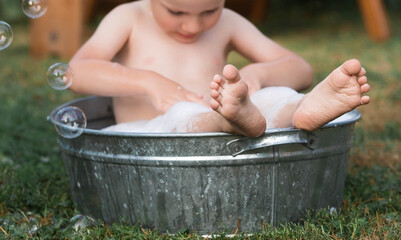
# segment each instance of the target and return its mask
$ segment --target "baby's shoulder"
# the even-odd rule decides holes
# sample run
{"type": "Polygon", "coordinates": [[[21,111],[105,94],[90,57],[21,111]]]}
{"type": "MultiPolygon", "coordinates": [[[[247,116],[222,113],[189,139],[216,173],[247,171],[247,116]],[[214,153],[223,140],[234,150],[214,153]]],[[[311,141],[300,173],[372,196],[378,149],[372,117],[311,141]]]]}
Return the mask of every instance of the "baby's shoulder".
{"type": "Polygon", "coordinates": [[[146,10],[145,11],[146,6],[144,5],[145,1],[132,1],[134,2],[130,2],[122,4],[121,4],[116,7],[109,12],[108,15],[116,17],[121,19],[121,18],[125,19],[126,18],[134,19],[135,18],[141,18],[143,14],[146,10]]]}
{"type": "Polygon", "coordinates": [[[247,25],[251,23],[247,19],[238,13],[230,9],[226,8],[224,8],[220,19],[219,22],[219,27],[223,29],[229,30],[236,31],[240,30],[241,26],[249,26],[247,25]]]}
{"type": "Polygon", "coordinates": [[[233,23],[248,22],[248,20],[238,13],[230,9],[226,8],[224,8],[222,12],[221,19],[224,23],[233,23]]]}
{"type": "Polygon", "coordinates": [[[105,29],[105,31],[118,30],[118,32],[122,32],[127,33],[132,32],[133,27],[138,25],[138,22],[143,18],[146,6],[143,3],[146,1],[135,1],[127,3],[121,4],[112,9],[102,20],[97,29],[105,29]]]}

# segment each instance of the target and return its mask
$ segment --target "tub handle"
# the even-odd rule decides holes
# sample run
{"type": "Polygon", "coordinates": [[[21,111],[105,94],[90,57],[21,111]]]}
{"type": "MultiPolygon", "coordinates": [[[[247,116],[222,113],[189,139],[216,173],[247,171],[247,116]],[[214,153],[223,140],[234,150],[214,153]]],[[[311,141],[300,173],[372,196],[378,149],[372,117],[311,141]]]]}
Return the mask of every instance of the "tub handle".
{"type": "Polygon", "coordinates": [[[267,147],[288,144],[292,144],[296,143],[305,145],[308,148],[312,150],[316,148],[318,143],[318,138],[311,133],[303,130],[295,130],[291,129],[293,130],[283,131],[269,132],[257,138],[250,138],[246,137],[233,140],[227,143],[227,148],[229,152],[232,156],[236,156],[246,151],[267,147]]]}

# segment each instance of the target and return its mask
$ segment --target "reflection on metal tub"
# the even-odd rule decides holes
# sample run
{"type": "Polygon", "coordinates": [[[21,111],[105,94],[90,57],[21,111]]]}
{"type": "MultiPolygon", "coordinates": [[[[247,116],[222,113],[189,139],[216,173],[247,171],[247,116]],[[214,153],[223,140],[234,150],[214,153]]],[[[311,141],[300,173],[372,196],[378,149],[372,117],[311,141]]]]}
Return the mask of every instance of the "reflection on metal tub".
{"type": "Polygon", "coordinates": [[[235,231],[240,218],[240,230],[244,232],[259,232],[268,224],[275,225],[289,221],[298,221],[304,214],[306,210],[330,207],[339,207],[341,203],[350,149],[352,145],[354,124],[361,116],[357,110],[348,113],[314,132],[308,132],[292,128],[267,130],[263,136],[253,139],[225,133],[176,133],[144,134],[107,132],[99,130],[114,123],[110,98],[90,97],[69,102],[59,107],[52,112],[49,119],[53,121],[58,110],[65,106],[77,106],[85,112],[89,125],[78,138],[68,139],[59,137],[58,142],[69,179],[73,198],[82,213],[94,216],[110,223],[123,220],[170,233],[185,229],[202,234],[235,231]]]}

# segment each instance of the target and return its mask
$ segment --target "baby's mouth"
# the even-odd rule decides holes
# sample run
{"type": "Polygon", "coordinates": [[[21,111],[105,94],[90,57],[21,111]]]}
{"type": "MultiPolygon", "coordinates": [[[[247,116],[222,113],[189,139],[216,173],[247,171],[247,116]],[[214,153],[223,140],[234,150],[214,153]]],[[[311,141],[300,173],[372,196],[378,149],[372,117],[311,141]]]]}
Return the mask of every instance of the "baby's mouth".
{"type": "Polygon", "coordinates": [[[194,39],[199,35],[197,34],[185,34],[178,32],[177,31],[177,35],[182,38],[185,39],[189,40],[194,39]]]}

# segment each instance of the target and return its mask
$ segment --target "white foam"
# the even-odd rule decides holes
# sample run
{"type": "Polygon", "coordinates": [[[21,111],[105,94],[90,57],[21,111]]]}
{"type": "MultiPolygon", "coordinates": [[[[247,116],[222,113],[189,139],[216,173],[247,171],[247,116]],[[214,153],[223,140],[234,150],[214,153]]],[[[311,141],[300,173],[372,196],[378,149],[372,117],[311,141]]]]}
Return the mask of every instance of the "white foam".
{"type": "MultiPolygon", "coordinates": [[[[176,132],[187,132],[188,129],[196,130],[196,126],[193,124],[199,114],[214,110],[203,105],[190,102],[181,102],[176,104],[164,114],[148,121],[143,121],[145,120],[117,124],[103,129],[104,131],[121,132],[161,133],[176,132]]],[[[303,95],[288,87],[269,87],[260,90],[251,96],[251,100],[258,108],[266,119],[268,128],[275,128],[276,126],[278,112],[286,106],[294,101],[299,101],[303,95]]]]}
{"type": "Polygon", "coordinates": [[[292,126],[292,116],[288,114],[284,113],[289,111],[285,108],[289,108],[290,111],[295,107],[302,98],[304,94],[301,94],[294,90],[290,88],[286,87],[269,87],[260,90],[251,96],[251,100],[258,108],[266,120],[266,127],[269,128],[288,127],[292,126]]]}
{"type": "Polygon", "coordinates": [[[187,132],[187,128],[191,121],[195,119],[197,115],[207,112],[212,111],[212,109],[202,105],[196,103],[188,102],[179,102],[172,107],[163,115],[157,117],[148,121],[144,120],[137,121],[117,124],[103,129],[101,129],[105,131],[118,132],[131,132],[154,133],[181,132],[187,132]]]}

